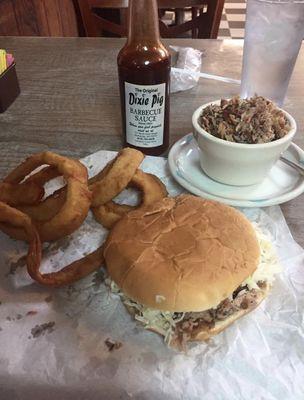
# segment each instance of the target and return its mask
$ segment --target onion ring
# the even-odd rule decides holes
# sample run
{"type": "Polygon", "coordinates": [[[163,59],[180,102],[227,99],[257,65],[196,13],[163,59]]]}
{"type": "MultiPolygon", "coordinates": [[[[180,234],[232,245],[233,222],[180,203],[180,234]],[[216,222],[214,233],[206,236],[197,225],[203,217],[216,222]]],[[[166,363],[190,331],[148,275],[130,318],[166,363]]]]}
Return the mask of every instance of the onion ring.
{"type": "Polygon", "coordinates": [[[42,274],[39,270],[39,264],[34,262],[28,262],[28,272],[31,277],[36,281],[41,284],[46,286],[59,287],[66,285],[71,284],[85,277],[100,268],[104,261],[103,254],[103,245],[98,249],[79,260],[74,261],[74,262],[57,272],[45,273],[42,274]]]}
{"type": "Polygon", "coordinates": [[[117,222],[126,214],[134,209],[133,207],[125,204],[120,205],[115,203],[111,201],[103,205],[96,207],[92,208],[92,210],[95,220],[99,223],[104,227],[110,230],[115,224],[117,222]]]}
{"type": "MultiPolygon", "coordinates": [[[[26,205],[18,206],[17,208],[28,215],[33,219],[37,221],[42,222],[48,221],[56,215],[62,207],[66,199],[66,186],[56,191],[50,195],[42,201],[37,204],[32,205],[26,205]]],[[[44,186],[47,182],[61,175],[60,174],[56,167],[51,166],[47,166],[30,176],[26,178],[24,184],[36,184],[40,186],[44,186]]]]}
{"type": "Polygon", "coordinates": [[[29,244],[29,248],[26,260],[28,273],[33,279],[41,284],[54,287],[57,287],[70,284],[88,275],[98,269],[99,269],[103,262],[103,245],[95,251],[63,268],[59,271],[50,273],[41,274],[39,270],[41,261],[41,244],[38,232],[31,220],[27,215],[18,210],[13,208],[2,202],[0,202],[0,221],[3,223],[7,223],[11,224],[15,227],[23,230],[29,244]]]}
{"type": "MultiPolygon", "coordinates": [[[[35,220],[42,222],[48,221],[55,216],[63,205],[65,201],[66,197],[66,186],[56,191],[41,202],[35,205],[23,206],[18,207],[19,210],[25,213],[35,220]]],[[[56,174],[55,169],[50,169],[53,167],[46,167],[46,168],[29,177],[26,181],[36,182],[43,185],[50,179],[60,176],[58,172],[56,174]],[[38,175],[36,178],[36,174],[38,175]]],[[[88,182],[90,185],[96,182],[104,176],[112,164],[113,164],[114,159],[107,164],[105,168],[92,178],[90,178],[88,182]]]]}
{"type": "MultiPolygon", "coordinates": [[[[55,216],[63,205],[65,201],[66,197],[66,186],[56,191],[38,204],[31,206],[32,205],[18,207],[19,210],[27,214],[33,219],[41,222],[48,221],[55,216]]],[[[47,167],[42,170],[30,176],[25,182],[36,182],[43,186],[50,179],[60,176],[58,172],[52,167],[47,167]]],[[[90,185],[96,182],[104,176],[112,164],[113,164],[114,159],[108,163],[104,169],[88,181],[90,185]]]]}
{"type": "MultiPolygon", "coordinates": [[[[57,168],[59,174],[63,176],[67,183],[66,189],[65,200],[60,210],[47,221],[43,220],[32,220],[39,233],[42,242],[51,241],[67,236],[80,227],[86,217],[90,207],[91,195],[88,186],[87,169],[79,161],[60,156],[54,153],[48,152],[33,155],[27,159],[8,175],[3,182],[12,183],[18,183],[23,180],[25,176],[29,175],[31,171],[41,165],[48,164],[57,168]]],[[[0,224],[0,229],[17,239],[26,240],[23,230],[5,224],[0,224]]]]}
{"type": "Polygon", "coordinates": [[[137,206],[131,206],[123,204],[121,205],[114,202],[110,201],[105,204],[98,207],[93,207],[92,211],[96,220],[105,227],[109,229],[126,214],[132,210],[142,208],[158,201],[167,196],[167,191],[165,185],[154,175],[146,173],[138,169],[128,185],[128,187],[134,187],[138,189],[142,192],[142,196],[141,203],[137,206]]]}
{"type": "Polygon", "coordinates": [[[36,205],[20,206],[16,208],[28,215],[34,220],[38,222],[44,222],[48,221],[54,217],[60,210],[66,200],[66,189],[65,187],[56,191],[51,195],[38,204],[36,205]]]}
{"type": "Polygon", "coordinates": [[[108,172],[112,167],[112,166],[116,160],[117,156],[113,159],[114,160],[109,161],[103,169],[98,173],[91,178],[89,180],[89,188],[90,186],[92,190],[92,188],[94,183],[98,182],[99,181],[105,177],[108,172]]]}
{"type": "Polygon", "coordinates": [[[44,191],[43,187],[39,186],[33,182],[17,184],[8,183],[2,182],[0,185],[0,201],[12,206],[24,205],[25,204],[29,205],[36,204],[42,199],[44,195],[44,191]]]}
{"type": "Polygon", "coordinates": [[[34,183],[40,186],[42,186],[47,182],[59,176],[60,176],[60,174],[58,170],[55,166],[46,166],[37,172],[27,177],[25,181],[27,183],[34,183]]]}
{"type": "MultiPolygon", "coordinates": [[[[36,224],[41,224],[46,222],[52,219],[59,212],[65,201],[66,197],[66,192],[65,188],[60,189],[44,200],[36,205],[22,206],[16,207],[17,209],[26,214],[34,220],[36,224]]],[[[9,236],[15,239],[20,240],[25,240],[25,236],[23,231],[18,228],[0,222],[0,229],[9,236]]]]}
{"type": "Polygon", "coordinates": [[[27,215],[16,209],[11,207],[4,203],[0,201],[0,219],[1,223],[8,223],[12,225],[17,228],[21,229],[24,233],[26,237],[29,244],[29,247],[26,259],[27,265],[31,265],[35,268],[39,267],[41,260],[41,244],[39,235],[36,229],[31,220],[27,215]]]}
{"type": "Polygon", "coordinates": [[[131,148],[123,148],[118,154],[114,161],[110,162],[105,168],[97,177],[95,182],[89,186],[93,193],[92,204],[93,207],[99,206],[108,202],[118,195],[128,184],[131,180],[140,164],[143,160],[144,156],[141,152],[131,148]]]}

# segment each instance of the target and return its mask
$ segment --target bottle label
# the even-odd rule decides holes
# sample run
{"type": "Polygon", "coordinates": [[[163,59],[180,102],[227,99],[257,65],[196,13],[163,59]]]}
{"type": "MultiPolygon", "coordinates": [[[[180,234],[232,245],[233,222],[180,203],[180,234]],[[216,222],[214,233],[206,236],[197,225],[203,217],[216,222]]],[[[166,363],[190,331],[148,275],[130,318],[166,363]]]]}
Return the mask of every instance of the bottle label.
{"type": "Polygon", "coordinates": [[[164,125],[165,103],[166,83],[155,85],[139,85],[126,82],[125,83],[126,124],[126,141],[130,144],[139,147],[147,148],[160,146],[163,144],[164,136],[164,125]]]}

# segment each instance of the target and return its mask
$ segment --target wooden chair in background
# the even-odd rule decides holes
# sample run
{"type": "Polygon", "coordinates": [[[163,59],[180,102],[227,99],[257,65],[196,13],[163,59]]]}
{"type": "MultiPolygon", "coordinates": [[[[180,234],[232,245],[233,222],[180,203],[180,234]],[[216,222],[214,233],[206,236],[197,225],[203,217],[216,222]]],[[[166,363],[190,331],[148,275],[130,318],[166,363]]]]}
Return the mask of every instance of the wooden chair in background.
{"type": "Polygon", "coordinates": [[[0,36],[59,36],[74,37],[79,35],[78,29],[78,25],[81,26],[77,20],[75,14],[75,0],[62,0],[58,1],[50,0],[0,0],[0,36]]]}
{"type": "MultiPolygon", "coordinates": [[[[160,10],[172,10],[179,13],[187,8],[192,10],[192,19],[185,22],[176,18],[176,23],[172,25],[167,25],[160,18],[160,32],[162,37],[178,37],[188,32],[192,32],[192,38],[217,38],[224,2],[226,0],[158,0],[158,5],[160,10]]],[[[126,36],[127,32],[127,24],[126,9],[128,6],[128,0],[74,0],[77,4],[79,14],[80,14],[86,36],[90,36],[94,37],[108,34],[118,36],[126,36]],[[105,10],[119,10],[121,18],[109,18],[101,12],[105,10]]]]}

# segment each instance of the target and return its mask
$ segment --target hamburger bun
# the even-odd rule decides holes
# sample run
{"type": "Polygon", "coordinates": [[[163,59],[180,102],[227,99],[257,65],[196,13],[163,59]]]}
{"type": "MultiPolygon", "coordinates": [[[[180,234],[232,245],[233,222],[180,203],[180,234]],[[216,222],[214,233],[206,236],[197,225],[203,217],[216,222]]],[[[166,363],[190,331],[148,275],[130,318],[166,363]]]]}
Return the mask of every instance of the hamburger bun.
{"type": "MultiPolygon", "coordinates": [[[[125,295],[135,301],[148,307],[165,311],[180,312],[190,312],[203,311],[215,307],[226,298],[247,278],[255,271],[259,264],[260,250],[256,234],[251,224],[244,215],[235,209],[217,202],[207,200],[190,195],[182,195],[175,198],[166,198],[146,208],[130,212],[117,223],[111,231],[105,244],[104,255],[109,275],[125,295]]],[[[222,330],[221,326],[213,329],[222,330]]]]}

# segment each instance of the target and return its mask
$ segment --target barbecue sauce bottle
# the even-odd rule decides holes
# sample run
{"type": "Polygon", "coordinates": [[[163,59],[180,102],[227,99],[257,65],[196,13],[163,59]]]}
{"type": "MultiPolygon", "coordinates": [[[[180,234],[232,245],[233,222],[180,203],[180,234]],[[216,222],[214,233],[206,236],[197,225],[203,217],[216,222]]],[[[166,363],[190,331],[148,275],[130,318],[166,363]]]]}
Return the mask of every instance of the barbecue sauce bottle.
{"type": "Polygon", "coordinates": [[[117,58],[120,87],[121,106],[123,130],[125,145],[135,148],[148,155],[159,155],[165,152],[169,145],[169,111],[170,59],[169,53],[160,40],[157,0],[129,0],[129,13],[128,36],[127,42],[120,52],[117,58]]]}

